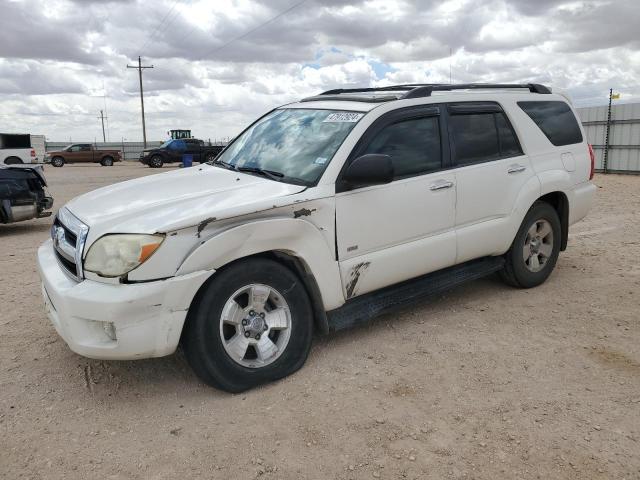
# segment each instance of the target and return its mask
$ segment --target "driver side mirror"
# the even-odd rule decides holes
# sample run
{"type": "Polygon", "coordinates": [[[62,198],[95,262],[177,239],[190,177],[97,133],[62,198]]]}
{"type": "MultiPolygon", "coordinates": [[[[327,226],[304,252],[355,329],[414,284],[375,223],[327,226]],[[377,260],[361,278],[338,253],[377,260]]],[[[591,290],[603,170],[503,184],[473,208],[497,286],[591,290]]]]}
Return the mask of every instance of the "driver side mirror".
{"type": "Polygon", "coordinates": [[[390,156],[382,154],[366,154],[355,159],[347,168],[343,176],[343,181],[351,187],[360,187],[390,183],[394,177],[394,167],[390,156]]]}

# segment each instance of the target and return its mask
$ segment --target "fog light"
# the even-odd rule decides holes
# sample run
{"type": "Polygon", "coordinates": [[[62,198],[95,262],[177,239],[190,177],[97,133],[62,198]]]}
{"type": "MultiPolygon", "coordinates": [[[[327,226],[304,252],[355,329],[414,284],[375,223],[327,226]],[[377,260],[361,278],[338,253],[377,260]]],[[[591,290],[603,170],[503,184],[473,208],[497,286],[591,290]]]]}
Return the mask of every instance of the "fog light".
{"type": "Polygon", "coordinates": [[[110,322],[103,322],[103,327],[104,331],[109,338],[113,341],[117,340],[116,339],[116,332],[114,323],[110,322]]]}

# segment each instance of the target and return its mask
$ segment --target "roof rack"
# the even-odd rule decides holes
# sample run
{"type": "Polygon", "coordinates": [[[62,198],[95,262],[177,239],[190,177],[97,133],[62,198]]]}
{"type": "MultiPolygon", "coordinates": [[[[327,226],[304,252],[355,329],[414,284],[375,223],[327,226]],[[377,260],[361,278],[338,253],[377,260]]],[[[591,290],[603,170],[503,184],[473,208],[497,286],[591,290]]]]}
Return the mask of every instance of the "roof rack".
{"type": "Polygon", "coordinates": [[[302,99],[301,101],[334,100],[360,101],[363,102],[382,102],[394,100],[428,97],[435,91],[470,90],[503,89],[528,89],[531,93],[542,94],[550,94],[551,90],[544,85],[531,83],[523,84],[484,84],[472,83],[470,84],[418,84],[396,85],[381,87],[355,88],[353,89],[335,89],[326,91],[318,95],[302,99]],[[376,93],[385,93],[385,95],[376,95],[376,93]]]}

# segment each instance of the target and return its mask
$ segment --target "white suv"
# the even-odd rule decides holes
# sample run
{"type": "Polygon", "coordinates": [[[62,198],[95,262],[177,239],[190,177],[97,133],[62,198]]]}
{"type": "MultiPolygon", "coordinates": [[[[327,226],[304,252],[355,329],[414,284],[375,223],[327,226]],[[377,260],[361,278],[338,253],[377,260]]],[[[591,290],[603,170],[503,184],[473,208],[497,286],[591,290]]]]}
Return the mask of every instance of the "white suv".
{"type": "Polygon", "coordinates": [[[308,354],[314,330],[325,332],[350,326],[413,300],[437,293],[456,284],[497,271],[510,286],[529,288],[546,281],[567,241],[568,227],[586,215],[594,196],[592,151],[567,99],[540,85],[406,85],[372,89],[334,90],[272,110],[247,128],[212,163],[120,183],[75,198],[57,213],[51,237],[37,252],[47,311],[57,331],[76,353],[99,359],[134,359],[170,355],[181,341],[192,368],[207,383],[229,391],[238,391],[291,374],[302,366],[308,354]]]}

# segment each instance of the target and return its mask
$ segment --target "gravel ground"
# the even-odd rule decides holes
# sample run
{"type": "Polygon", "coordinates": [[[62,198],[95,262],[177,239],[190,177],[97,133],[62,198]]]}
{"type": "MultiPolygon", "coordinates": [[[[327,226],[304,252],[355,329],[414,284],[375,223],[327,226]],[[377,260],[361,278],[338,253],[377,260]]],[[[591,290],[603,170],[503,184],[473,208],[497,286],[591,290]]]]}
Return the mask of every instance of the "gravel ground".
{"type": "MultiPolygon", "coordinates": [[[[206,387],[193,375],[181,354],[161,359],[126,362],[93,361],[74,354],[60,340],[44,314],[35,262],[36,247],[48,237],[50,218],[0,227],[0,478],[143,478],[166,479],[186,478],[353,479],[383,478],[546,479],[640,479],[640,217],[640,176],[599,176],[597,204],[587,218],[572,228],[569,244],[547,284],[532,290],[515,290],[492,278],[464,285],[437,299],[379,319],[369,326],[317,338],[306,366],[290,378],[235,396],[206,387]]],[[[81,192],[126,179],[158,172],[136,164],[105,168],[91,165],[46,169],[56,209],[81,192]]]]}

